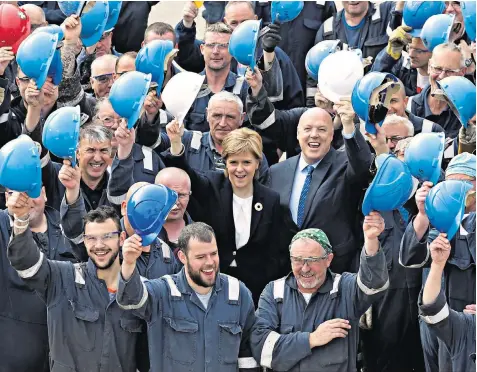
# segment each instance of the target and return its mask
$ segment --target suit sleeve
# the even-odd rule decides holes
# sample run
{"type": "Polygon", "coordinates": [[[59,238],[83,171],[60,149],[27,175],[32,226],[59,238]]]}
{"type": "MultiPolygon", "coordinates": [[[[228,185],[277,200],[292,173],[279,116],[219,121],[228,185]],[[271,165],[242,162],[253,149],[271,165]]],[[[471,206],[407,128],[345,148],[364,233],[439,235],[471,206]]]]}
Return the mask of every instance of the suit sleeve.
{"type": "Polygon", "coordinates": [[[368,182],[369,172],[373,157],[369,147],[360,131],[356,127],[354,136],[349,139],[344,138],[345,147],[348,160],[348,164],[346,172],[346,179],[356,186],[366,186],[368,182]]]}
{"type": "Polygon", "coordinates": [[[253,329],[250,342],[254,358],[263,367],[270,368],[275,371],[289,371],[298,363],[303,359],[312,353],[309,341],[309,332],[293,332],[284,334],[280,334],[280,322],[278,310],[278,304],[273,297],[273,290],[274,282],[267,285],[261,295],[256,313],[257,317],[256,325],[253,329]]]}

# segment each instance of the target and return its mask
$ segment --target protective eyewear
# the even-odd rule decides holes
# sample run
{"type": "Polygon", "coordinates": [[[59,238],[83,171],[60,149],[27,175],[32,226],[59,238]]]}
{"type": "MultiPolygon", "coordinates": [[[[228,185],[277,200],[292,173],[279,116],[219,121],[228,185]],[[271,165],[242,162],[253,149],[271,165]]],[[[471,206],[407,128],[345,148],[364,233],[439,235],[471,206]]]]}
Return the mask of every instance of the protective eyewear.
{"type": "Polygon", "coordinates": [[[94,79],[99,82],[97,83],[104,84],[110,82],[112,79],[113,81],[113,75],[111,72],[110,74],[106,74],[95,76],[93,76],[93,80],[94,79]]]}
{"type": "Polygon", "coordinates": [[[328,255],[329,254],[326,254],[320,257],[306,257],[294,256],[290,255],[290,258],[293,265],[299,266],[303,266],[308,263],[308,266],[319,263],[320,262],[327,259],[328,255]]]}
{"type": "Polygon", "coordinates": [[[119,236],[121,232],[119,231],[112,231],[114,232],[107,233],[99,236],[83,234],[84,239],[84,243],[91,246],[95,244],[99,241],[103,244],[104,244],[109,241],[110,241],[116,237],[120,237],[119,236]]]}

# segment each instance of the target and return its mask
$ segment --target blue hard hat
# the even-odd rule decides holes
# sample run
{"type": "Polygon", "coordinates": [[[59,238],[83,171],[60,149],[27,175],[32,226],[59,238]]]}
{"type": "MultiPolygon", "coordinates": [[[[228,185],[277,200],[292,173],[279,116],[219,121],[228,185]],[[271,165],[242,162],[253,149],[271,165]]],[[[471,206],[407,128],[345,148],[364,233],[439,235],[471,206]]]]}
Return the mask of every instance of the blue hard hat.
{"type": "Polygon", "coordinates": [[[431,189],[425,200],[425,211],[431,223],[439,232],[447,234],[447,239],[451,240],[459,228],[465,212],[465,202],[467,193],[472,187],[469,183],[457,180],[447,180],[438,184],[431,189]]]}
{"type": "Polygon", "coordinates": [[[257,44],[260,32],[261,20],[248,20],[241,23],[233,32],[230,38],[229,45],[229,52],[239,63],[250,67],[253,72],[257,58],[257,44]]]}
{"type": "Polygon", "coordinates": [[[64,14],[68,17],[74,14],[79,15],[80,15],[81,11],[85,5],[86,1],[57,1],[59,7],[63,14],[64,14]]]}
{"type": "Polygon", "coordinates": [[[137,56],[135,62],[136,70],[145,74],[152,74],[152,82],[158,83],[158,91],[161,91],[164,80],[165,72],[167,68],[167,56],[175,50],[172,41],[168,40],[153,40],[142,47],[137,56]]]}
{"type": "Polygon", "coordinates": [[[89,47],[97,43],[101,38],[105,29],[106,24],[108,20],[109,8],[108,1],[90,1],[86,6],[81,16],[81,25],[82,25],[80,37],[85,47],[89,47]],[[88,7],[89,3],[94,4],[89,10],[88,7]]]}
{"type": "Polygon", "coordinates": [[[312,48],[308,52],[306,56],[305,63],[305,67],[308,73],[314,80],[318,81],[318,74],[321,62],[329,55],[341,49],[341,40],[325,40],[318,43],[312,48]]]}
{"type": "Polygon", "coordinates": [[[151,74],[147,74],[137,71],[131,71],[124,74],[115,81],[112,86],[109,95],[109,99],[114,110],[119,116],[127,119],[129,130],[133,127],[138,119],[151,83],[151,74]]]}
{"type": "Polygon", "coordinates": [[[27,135],[20,135],[20,136],[4,145],[0,150],[0,184],[8,189],[19,192],[26,192],[32,198],[38,198],[41,193],[42,181],[40,153],[36,143],[27,135]]]}
{"type": "Polygon", "coordinates": [[[421,182],[429,181],[436,185],[440,177],[442,160],[444,152],[445,138],[445,133],[420,133],[411,139],[409,146],[406,148],[404,156],[405,162],[409,168],[411,174],[421,182]]]}
{"type": "Polygon", "coordinates": [[[425,23],[421,31],[421,39],[428,51],[432,52],[435,47],[440,44],[448,42],[449,38],[452,28],[455,16],[454,14],[438,14],[430,17],[425,23]]]}
{"type": "Polygon", "coordinates": [[[402,206],[409,198],[413,189],[413,183],[411,174],[406,164],[392,155],[387,154],[383,154],[381,164],[371,184],[365,194],[362,206],[362,211],[364,215],[368,215],[372,211],[392,211],[402,206]]]}
{"type": "Polygon", "coordinates": [[[107,22],[104,29],[106,31],[112,30],[116,24],[118,20],[119,17],[122,4],[122,1],[109,1],[109,8],[107,22]]]}
{"type": "Polygon", "coordinates": [[[408,32],[414,37],[420,37],[421,30],[426,22],[431,16],[441,14],[445,11],[445,1],[406,1],[404,6],[403,13],[403,20],[406,26],[412,27],[412,31],[408,32]]]}
{"type": "Polygon", "coordinates": [[[282,23],[285,22],[289,22],[293,20],[298,17],[302,10],[304,6],[304,1],[271,1],[271,21],[273,22],[277,20],[282,23]]]}
{"type": "Polygon", "coordinates": [[[464,23],[465,31],[471,41],[476,41],[476,1],[460,1],[464,23]]]}
{"type": "Polygon", "coordinates": [[[26,38],[19,47],[16,59],[18,64],[25,75],[34,80],[38,88],[41,89],[48,76],[53,76],[55,85],[58,85],[61,80],[62,69],[61,56],[57,51],[58,39],[58,34],[52,34],[45,32],[36,32],[26,38]]]}
{"type": "Polygon", "coordinates": [[[63,107],[57,110],[48,116],[43,129],[42,140],[44,146],[55,155],[60,158],[66,159],[71,161],[73,168],[76,164],[76,152],[79,136],[81,120],[81,114],[79,106],[74,107],[63,107]]]}
{"type": "Polygon", "coordinates": [[[134,191],[127,202],[127,217],[136,234],[142,238],[142,246],[147,246],[154,242],[161,230],[169,213],[176,203],[178,198],[177,193],[163,185],[150,184],[141,187],[134,191]]]}
{"type": "Polygon", "coordinates": [[[36,29],[35,30],[33,33],[42,32],[44,32],[52,34],[57,34],[58,36],[58,41],[62,41],[64,39],[64,35],[63,31],[61,27],[57,25],[49,25],[47,26],[43,26],[36,29]]]}
{"type": "Polygon", "coordinates": [[[52,60],[48,72],[47,76],[52,77],[53,83],[55,85],[59,85],[62,79],[63,69],[63,63],[62,65],[60,46],[63,44],[59,43],[64,39],[64,35],[63,31],[60,26],[56,25],[47,25],[49,26],[40,27],[33,32],[45,32],[51,34],[56,34],[58,37],[58,41],[56,49],[52,60]]]}
{"type": "Polygon", "coordinates": [[[375,124],[382,125],[388,111],[388,107],[392,94],[400,90],[397,77],[389,73],[377,72],[370,72],[358,80],[353,90],[351,98],[352,107],[359,118],[365,122],[365,128],[368,133],[375,134],[376,132],[375,124]],[[380,93],[374,90],[384,84],[389,82],[396,83],[391,85],[380,93]]]}
{"type": "Polygon", "coordinates": [[[459,119],[462,125],[466,128],[470,119],[476,114],[476,86],[466,78],[462,76],[450,76],[436,82],[438,86],[444,93],[446,100],[454,113],[459,119]]]}

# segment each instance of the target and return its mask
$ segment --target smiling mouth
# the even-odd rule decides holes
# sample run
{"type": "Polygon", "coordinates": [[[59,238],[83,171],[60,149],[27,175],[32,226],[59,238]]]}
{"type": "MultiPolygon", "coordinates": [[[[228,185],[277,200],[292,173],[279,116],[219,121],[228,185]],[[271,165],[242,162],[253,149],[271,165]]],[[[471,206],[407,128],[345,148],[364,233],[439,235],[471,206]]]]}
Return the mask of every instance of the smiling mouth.
{"type": "Polygon", "coordinates": [[[316,142],[312,142],[308,143],[308,146],[313,149],[316,149],[320,147],[320,143],[316,142]]]}
{"type": "Polygon", "coordinates": [[[98,170],[99,169],[105,164],[103,163],[90,163],[89,165],[94,169],[98,170]]]}
{"type": "Polygon", "coordinates": [[[312,273],[300,273],[300,277],[304,278],[305,279],[309,279],[314,277],[315,275],[312,273]]]}

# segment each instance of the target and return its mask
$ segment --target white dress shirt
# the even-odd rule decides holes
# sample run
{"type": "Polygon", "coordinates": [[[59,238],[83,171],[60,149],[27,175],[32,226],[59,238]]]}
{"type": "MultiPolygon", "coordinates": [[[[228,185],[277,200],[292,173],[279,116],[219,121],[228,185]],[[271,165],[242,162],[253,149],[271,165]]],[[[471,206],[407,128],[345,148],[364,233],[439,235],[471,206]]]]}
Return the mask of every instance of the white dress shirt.
{"type": "Polygon", "coordinates": [[[250,237],[251,219],[252,209],[253,195],[247,198],[241,198],[233,194],[233,211],[235,230],[235,238],[237,250],[247,244],[250,237]]]}
{"type": "Polygon", "coordinates": [[[299,202],[301,193],[307,176],[307,171],[304,169],[309,165],[314,166],[315,170],[320,161],[313,164],[307,164],[302,155],[300,155],[298,166],[295,171],[294,182],[292,187],[292,191],[289,204],[289,208],[294,222],[297,223],[297,218],[299,202]]]}

